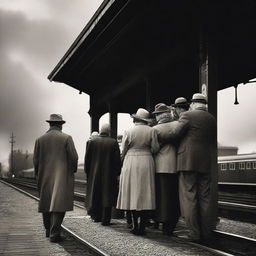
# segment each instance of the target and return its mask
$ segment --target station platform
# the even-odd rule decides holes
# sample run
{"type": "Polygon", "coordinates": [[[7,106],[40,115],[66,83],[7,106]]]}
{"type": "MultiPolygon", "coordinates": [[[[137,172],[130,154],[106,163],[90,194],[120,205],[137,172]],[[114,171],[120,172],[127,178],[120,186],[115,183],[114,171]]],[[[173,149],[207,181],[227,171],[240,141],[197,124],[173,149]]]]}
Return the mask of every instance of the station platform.
{"type": "MultiPolygon", "coordinates": [[[[45,231],[43,227],[42,218],[41,214],[37,212],[38,206],[38,202],[14,189],[0,182],[0,201],[1,205],[0,210],[0,255],[12,256],[21,255],[32,256],[41,255],[56,255],[60,256],[67,255],[84,255],[82,252],[67,250],[66,241],[62,242],[58,244],[52,243],[45,236],[45,231]]],[[[182,242],[175,241],[170,237],[166,237],[162,236],[161,232],[153,231],[149,230],[146,237],[140,237],[132,235],[126,227],[124,220],[118,220],[114,219],[111,226],[105,227],[98,223],[93,223],[86,214],[85,210],[75,207],[75,210],[67,213],[63,223],[66,227],[72,231],[109,255],[167,255],[201,255],[207,256],[212,254],[201,249],[182,242]]]]}
{"type": "Polygon", "coordinates": [[[65,241],[59,244],[51,243],[48,238],[45,237],[45,231],[43,227],[42,216],[37,212],[39,202],[0,182],[0,255],[9,256],[17,256],[21,255],[28,256],[36,256],[40,255],[45,256],[57,256],[78,255],[76,256],[85,255],[90,255],[92,254],[86,253],[79,248],[72,246],[72,239],[69,238],[65,241]]]}

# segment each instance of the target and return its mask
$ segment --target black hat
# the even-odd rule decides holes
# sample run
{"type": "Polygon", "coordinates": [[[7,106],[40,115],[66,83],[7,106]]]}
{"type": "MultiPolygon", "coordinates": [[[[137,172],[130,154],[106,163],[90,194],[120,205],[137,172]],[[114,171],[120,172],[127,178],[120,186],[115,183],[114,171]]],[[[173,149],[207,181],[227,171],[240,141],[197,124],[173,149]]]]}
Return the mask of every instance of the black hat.
{"type": "Polygon", "coordinates": [[[155,106],[155,111],[151,113],[153,114],[157,114],[166,112],[170,112],[170,108],[165,104],[164,103],[160,103],[155,106]]]}
{"type": "Polygon", "coordinates": [[[187,108],[188,108],[190,104],[188,102],[186,98],[182,97],[178,97],[175,101],[175,103],[170,106],[174,107],[187,108]]]}

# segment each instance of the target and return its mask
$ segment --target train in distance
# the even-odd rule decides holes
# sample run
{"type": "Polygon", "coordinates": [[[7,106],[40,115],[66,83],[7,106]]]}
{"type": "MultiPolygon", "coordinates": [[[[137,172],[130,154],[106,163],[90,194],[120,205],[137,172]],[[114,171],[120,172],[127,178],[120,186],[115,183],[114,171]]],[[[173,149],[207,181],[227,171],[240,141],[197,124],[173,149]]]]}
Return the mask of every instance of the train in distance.
{"type": "MultiPolygon", "coordinates": [[[[241,185],[256,186],[256,152],[251,154],[242,154],[222,156],[218,156],[218,183],[220,184],[241,185]]],[[[32,169],[24,170],[19,173],[19,177],[34,178],[33,168],[32,169]]],[[[79,169],[82,169],[82,165],[80,163],[79,169]]]]}
{"type": "Polygon", "coordinates": [[[252,153],[250,154],[239,154],[235,155],[219,156],[218,159],[218,183],[221,184],[239,185],[252,186],[256,186],[256,153],[252,153]]]}

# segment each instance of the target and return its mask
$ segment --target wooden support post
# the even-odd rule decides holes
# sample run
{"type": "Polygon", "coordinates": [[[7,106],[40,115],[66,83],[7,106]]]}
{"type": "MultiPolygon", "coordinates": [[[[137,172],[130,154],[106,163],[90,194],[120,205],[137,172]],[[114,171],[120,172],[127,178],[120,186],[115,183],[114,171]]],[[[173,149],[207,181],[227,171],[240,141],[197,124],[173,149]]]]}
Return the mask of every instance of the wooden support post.
{"type": "Polygon", "coordinates": [[[207,96],[208,100],[208,109],[210,113],[214,115],[217,120],[217,95],[218,73],[218,66],[217,59],[218,53],[216,40],[213,34],[213,30],[203,27],[200,32],[200,46],[199,77],[199,91],[207,96]]]}
{"type": "Polygon", "coordinates": [[[111,137],[116,139],[117,137],[117,124],[118,126],[117,117],[117,112],[115,107],[113,103],[109,103],[109,120],[111,132],[111,137]]]}
{"type": "MultiPolygon", "coordinates": [[[[218,49],[216,40],[215,31],[212,25],[204,24],[201,28],[200,35],[200,39],[199,41],[200,45],[199,78],[199,91],[207,96],[208,100],[208,111],[217,119],[217,95],[218,73],[218,58],[217,60],[218,53],[218,49]]],[[[217,222],[218,206],[218,177],[217,154],[217,136],[215,146],[216,150],[213,154],[212,160],[211,173],[211,181],[212,179],[211,187],[211,199],[209,212],[209,216],[212,216],[211,225],[215,226],[217,222]]],[[[217,129],[216,132],[217,135],[217,129]]]]}
{"type": "Polygon", "coordinates": [[[153,105],[152,107],[152,95],[151,91],[152,83],[149,77],[147,77],[145,78],[146,92],[146,109],[150,112],[152,112],[154,107],[153,105]]]}
{"type": "Polygon", "coordinates": [[[98,114],[96,113],[92,113],[91,116],[91,134],[94,130],[95,131],[99,132],[99,120],[100,118],[98,114]]]}

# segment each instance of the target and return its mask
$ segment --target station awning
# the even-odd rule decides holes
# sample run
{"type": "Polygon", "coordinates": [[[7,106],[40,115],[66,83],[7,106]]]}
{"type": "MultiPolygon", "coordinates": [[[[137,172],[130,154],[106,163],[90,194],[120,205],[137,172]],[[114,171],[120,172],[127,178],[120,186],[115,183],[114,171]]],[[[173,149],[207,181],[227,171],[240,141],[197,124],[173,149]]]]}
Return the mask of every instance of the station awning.
{"type": "Polygon", "coordinates": [[[206,42],[217,49],[218,82],[217,89],[219,90],[245,82],[256,77],[256,36],[254,32],[256,25],[255,13],[256,7],[255,1],[249,0],[198,1],[182,0],[105,0],[101,6],[61,60],[48,77],[51,81],[62,82],[90,95],[91,101],[91,111],[97,111],[101,114],[107,113],[110,102],[119,112],[132,113],[139,107],[152,106],[158,102],[172,103],[177,96],[183,96],[190,98],[193,93],[198,91],[199,77],[198,67],[200,60],[200,34],[203,28],[208,30],[206,42]]]}

